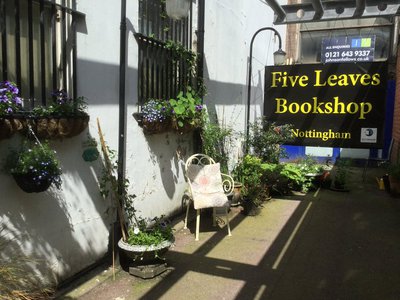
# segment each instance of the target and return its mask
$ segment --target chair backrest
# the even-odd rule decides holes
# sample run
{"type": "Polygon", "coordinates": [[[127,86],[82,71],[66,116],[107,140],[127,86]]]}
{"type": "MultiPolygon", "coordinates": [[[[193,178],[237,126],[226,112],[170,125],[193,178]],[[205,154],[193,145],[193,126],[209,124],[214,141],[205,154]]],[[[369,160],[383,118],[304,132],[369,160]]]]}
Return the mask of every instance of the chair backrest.
{"type": "Polygon", "coordinates": [[[222,177],[220,170],[220,164],[215,162],[211,157],[203,154],[195,154],[188,158],[185,164],[185,171],[189,186],[192,198],[193,198],[195,209],[210,207],[221,207],[230,205],[224,191],[222,177]]]}

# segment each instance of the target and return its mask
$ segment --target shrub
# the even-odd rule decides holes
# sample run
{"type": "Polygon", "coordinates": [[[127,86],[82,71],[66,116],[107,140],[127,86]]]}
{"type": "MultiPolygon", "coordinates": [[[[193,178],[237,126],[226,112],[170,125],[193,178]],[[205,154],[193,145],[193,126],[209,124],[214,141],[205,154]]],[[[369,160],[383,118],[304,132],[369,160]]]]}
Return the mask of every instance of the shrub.
{"type": "Polygon", "coordinates": [[[248,149],[251,148],[255,156],[261,158],[263,162],[279,163],[280,158],[286,157],[286,150],[279,146],[291,140],[292,138],[291,130],[293,126],[289,124],[281,125],[277,125],[276,123],[267,121],[265,118],[261,118],[250,124],[249,133],[246,143],[248,149]]]}

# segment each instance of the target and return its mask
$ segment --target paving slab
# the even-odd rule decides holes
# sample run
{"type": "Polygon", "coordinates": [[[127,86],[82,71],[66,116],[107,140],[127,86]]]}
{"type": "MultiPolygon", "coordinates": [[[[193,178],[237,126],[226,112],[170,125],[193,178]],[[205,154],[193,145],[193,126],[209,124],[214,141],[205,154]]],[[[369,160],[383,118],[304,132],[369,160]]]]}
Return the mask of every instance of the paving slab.
{"type": "Polygon", "coordinates": [[[254,217],[244,216],[237,207],[231,210],[232,237],[227,236],[225,226],[212,227],[210,215],[203,211],[199,242],[194,241],[195,223],[190,223],[189,229],[184,230],[181,222],[177,223],[175,235],[177,240],[166,256],[169,267],[167,271],[152,279],[137,278],[118,268],[114,271],[108,266],[98,269],[99,274],[94,273],[64,292],[59,293],[58,299],[102,300],[155,299],[280,299],[317,299],[400,299],[400,200],[379,189],[374,177],[383,175],[384,171],[380,169],[368,169],[366,181],[362,181],[362,168],[351,168],[350,192],[339,192],[323,189],[301,196],[275,198],[265,203],[260,215],[254,217]]]}

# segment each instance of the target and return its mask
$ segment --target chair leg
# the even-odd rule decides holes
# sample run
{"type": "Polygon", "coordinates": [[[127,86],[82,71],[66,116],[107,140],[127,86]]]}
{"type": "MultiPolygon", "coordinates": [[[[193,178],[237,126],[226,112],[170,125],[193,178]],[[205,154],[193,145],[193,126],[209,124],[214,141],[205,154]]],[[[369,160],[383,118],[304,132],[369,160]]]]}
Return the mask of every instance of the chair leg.
{"type": "Polygon", "coordinates": [[[225,208],[225,213],[227,226],[228,232],[228,236],[232,236],[230,226],[228,212],[228,208],[225,208]]]}
{"type": "Polygon", "coordinates": [[[216,216],[217,218],[216,213],[216,209],[217,208],[213,207],[213,214],[212,216],[213,222],[212,224],[215,228],[216,224],[216,216]]]}
{"type": "Polygon", "coordinates": [[[186,214],[184,222],[184,229],[187,229],[188,217],[189,210],[191,202],[191,200],[189,200],[188,203],[186,210],[186,214]]]}
{"type": "Polygon", "coordinates": [[[198,241],[199,239],[199,235],[200,219],[200,215],[201,209],[197,209],[196,212],[196,227],[195,240],[198,241]]]}

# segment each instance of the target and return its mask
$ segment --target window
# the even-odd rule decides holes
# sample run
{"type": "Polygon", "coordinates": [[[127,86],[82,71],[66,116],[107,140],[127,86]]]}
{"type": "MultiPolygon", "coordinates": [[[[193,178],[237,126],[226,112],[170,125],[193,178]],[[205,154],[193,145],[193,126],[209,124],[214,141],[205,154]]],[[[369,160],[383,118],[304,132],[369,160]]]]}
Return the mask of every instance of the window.
{"type": "Polygon", "coordinates": [[[164,2],[160,0],[139,0],[139,33],[135,34],[139,47],[139,57],[138,70],[139,74],[138,87],[138,95],[140,104],[151,98],[164,99],[168,99],[176,96],[179,91],[183,89],[191,79],[192,66],[188,62],[188,56],[190,53],[192,38],[191,31],[191,9],[189,16],[185,19],[177,21],[172,20],[167,16],[164,2]],[[187,51],[173,51],[177,48],[187,51]]]}
{"type": "Polygon", "coordinates": [[[376,36],[375,44],[374,61],[382,61],[388,59],[391,46],[391,29],[390,24],[378,19],[361,19],[357,20],[334,21],[326,22],[320,22],[317,24],[302,24],[300,32],[300,47],[301,51],[299,59],[301,63],[312,63],[321,62],[321,47],[322,39],[326,37],[353,36],[358,36],[367,37],[376,36]]]}
{"type": "Polygon", "coordinates": [[[67,7],[60,5],[54,1],[40,0],[18,0],[14,1],[0,0],[0,80],[10,80],[16,82],[21,92],[21,96],[26,99],[30,99],[30,107],[38,104],[46,105],[46,100],[51,98],[52,91],[59,89],[65,89],[71,97],[76,98],[76,25],[77,19],[81,14],[67,7]]]}

